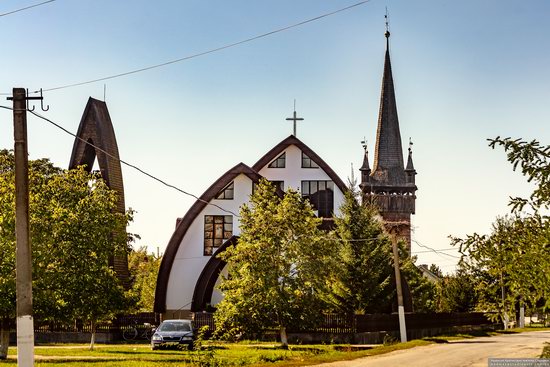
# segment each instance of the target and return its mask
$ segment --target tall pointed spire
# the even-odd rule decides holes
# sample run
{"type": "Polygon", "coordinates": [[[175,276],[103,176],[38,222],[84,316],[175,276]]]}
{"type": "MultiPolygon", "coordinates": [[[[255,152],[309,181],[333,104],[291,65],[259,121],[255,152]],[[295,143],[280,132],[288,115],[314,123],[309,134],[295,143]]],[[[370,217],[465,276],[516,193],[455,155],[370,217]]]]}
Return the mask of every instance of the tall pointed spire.
{"type": "Polygon", "coordinates": [[[394,231],[398,231],[397,236],[406,240],[408,251],[411,247],[411,214],[415,213],[416,188],[415,179],[416,171],[413,164],[411,146],[409,152],[406,169],[405,169],[395,94],[389,49],[389,40],[390,34],[386,15],[386,46],[384,67],[375,149],[372,171],[368,171],[368,156],[365,150],[364,164],[361,169],[362,179],[360,186],[365,199],[373,201],[387,225],[394,231]]]}
{"type": "Polygon", "coordinates": [[[392,183],[400,183],[404,181],[404,167],[402,146],[399,125],[394,87],[389,50],[389,41],[390,33],[387,28],[385,33],[386,41],[386,47],[384,69],[382,85],[378,123],[373,170],[374,174],[378,176],[383,176],[392,183]]]}

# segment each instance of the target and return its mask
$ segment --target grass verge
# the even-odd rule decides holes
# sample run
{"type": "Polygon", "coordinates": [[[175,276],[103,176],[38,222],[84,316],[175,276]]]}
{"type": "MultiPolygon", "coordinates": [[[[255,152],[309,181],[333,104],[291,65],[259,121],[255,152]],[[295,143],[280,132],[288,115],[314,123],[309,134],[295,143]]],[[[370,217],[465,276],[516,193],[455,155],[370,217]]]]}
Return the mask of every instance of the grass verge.
{"type": "MultiPolygon", "coordinates": [[[[144,344],[138,344],[96,345],[95,351],[89,351],[88,345],[52,345],[35,347],[35,366],[44,367],[75,367],[85,365],[92,365],[96,367],[164,367],[184,366],[211,367],[239,367],[243,366],[260,367],[272,366],[281,367],[294,367],[367,357],[436,343],[445,343],[454,340],[526,331],[546,330],[550,329],[537,327],[494,332],[474,331],[470,333],[439,336],[395,344],[375,346],[371,348],[359,348],[355,346],[337,345],[292,345],[288,350],[282,349],[276,344],[261,342],[233,343],[212,342],[207,344],[207,351],[167,350],[151,351],[149,346],[144,344]]],[[[0,367],[16,365],[15,355],[17,349],[12,346],[9,350],[9,359],[5,361],[0,361],[0,367]]],[[[550,344],[545,347],[541,358],[550,358],[550,344]]]]}
{"type": "MultiPolygon", "coordinates": [[[[418,346],[431,344],[431,342],[422,340],[415,340],[409,342],[358,350],[350,347],[331,345],[292,345],[288,350],[282,349],[277,345],[266,343],[257,343],[248,345],[236,343],[213,343],[208,345],[209,350],[200,352],[183,350],[167,350],[151,351],[147,345],[98,345],[94,351],[89,351],[87,346],[39,346],[35,348],[35,366],[46,366],[73,367],[85,365],[91,365],[99,367],[135,367],[139,366],[148,367],[168,367],[190,365],[202,367],[245,366],[259,367],[263,366],[294,367],[352,359],[386,353],[396,350],[406,349],[418,346]]],[[[0,366],[16,366],[15,356],[16,348],[9,348],[10,359],[0,362],[0,366]]]]}

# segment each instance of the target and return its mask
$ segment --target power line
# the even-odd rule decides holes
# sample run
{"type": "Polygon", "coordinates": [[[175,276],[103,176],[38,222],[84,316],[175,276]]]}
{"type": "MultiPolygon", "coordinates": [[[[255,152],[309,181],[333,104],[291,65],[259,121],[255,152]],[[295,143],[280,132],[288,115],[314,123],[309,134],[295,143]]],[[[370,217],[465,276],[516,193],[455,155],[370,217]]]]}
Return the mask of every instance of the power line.
{"type": "MultiPolygon", "coordinates": [[[[205,200],[174,185],[170,184],[159,178],[128,162],[116,157],[108,152],[93,144],[79,137],[68,130],[62,126],[47,118],[31,110],[27,110],[27,111],[39,118],[46,121],[56,127],[73,137],[79,140],[103,153],[109,157],[116,160],[125,165],[132,168],[154,180],[170,188],[174,189],[179,192],[192,197],[199,201],[217,208],[224,212],[229,213],[239,218],[239,215],[218,205],[209,202],[205,200]]],[[[0,106],[2,108],[10,110],[13,110],[13,108],[5,106],[0,106]]]]}
{"type": "Polygon", "coordinates": [[[50,0],[46,1],[36,4],[21,8],[8,12],[0,14],[0,18],[1,17],[9,15],[26,10],[43,5],[49,3],[56,1],[57,0],[50,0]]]}
{"type": "MultiPolygon", "coordinates": [[[[436,250],[439,252],[455,251],[459,251],[459,250],[455,248],[450,248],[452,249],[442,249],[436,250]]],[[[434,251],[431,250],[428,250],[424,251],[413,251],[414,254],[430,253],[434,251]]]]}
{"type": "MultiPolygon", "coordinates": [[[[48,91],[52,91],[74,87],[112,79],[126,76],[162,67],[181,62],[220,51],[263,38],[313,22],[336,14],[370,2],[370,0],[364,0],[346,7],[341,8],[331,12],[327,13],[296,23],[261,34],[239,41],[183,57],[173,60],[145,67],[112,75],[75,83],[49,88],[43,89],[44,92],[48,91]]],[[[10,93],[0,93],[0,95],[10,95],[10,93]]],[[[33,93],[37,93],[40,91],[34,91],[33,93]]]]}
{"type": "MultiPolygon", "coordinates": [[[[31,110],[27,110],[28,112],[60,129],[69,135],[79,140],[105,154],[111,158],[116,160],[125,165],[132,168],[154,180],[164,185],[188,196],[190,196],[201,202],[215,207],[225,212],[239,217],[239,215],[216,204],[211,203],[174,185],[170,184],[159,178],[130,163],[118,158],[97,146],[79,137],[62,126],[47,118],[31,110]]],[[[423,251],[415,252],[416,254],[421,253],[433,252],[437,254],[443,255],[460,260],[460,257],[444,253],[447,251],[452,251],[457,249],[452,248],[437,250],[431,247],[422,244],[416,240],[411,240],[418,245],[429,250],[430,251],[423,251]]],[[[349,239],[342,239],[322,236],[322,239],[333,241],[346,242],[360,242],[358,241],[372,242],[380,238],[378,236],[369,238],[349,239]]],[[[2,109],[13,110],[13,108],[6,106],[0,106],[2,109]]]]}
{"type": "Polygon", "coordinates": [[[461,257],[445,253],[428,246],[422,244],[416,240],[413,239],[412,241],[416,243],[416,244],[433,252],[439,255],[444,255],[453,258],[457,259],[461,259],[461,257]]]}

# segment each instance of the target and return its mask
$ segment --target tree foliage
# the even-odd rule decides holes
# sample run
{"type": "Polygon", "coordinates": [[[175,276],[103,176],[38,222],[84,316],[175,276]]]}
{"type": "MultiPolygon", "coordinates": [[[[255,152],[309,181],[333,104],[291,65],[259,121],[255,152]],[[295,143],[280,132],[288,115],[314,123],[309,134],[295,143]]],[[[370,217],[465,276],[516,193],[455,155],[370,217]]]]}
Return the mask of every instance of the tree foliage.
{"type": "Polygon", "coordinates": [[[132,279],[132,292],[137,296],[136,311],[143,312],[152,312],[154,304],[156,282],[161,260],[162,258],[147,252],[147,247],[143,246],[130,252],[128,257],[129,269],[132,279]]]}
{"type": "Polygon", "coordinates": [[[511,197],[510,204],[513,211],[521,211],[527,205],[536,212],[541,208],[548,208],[550,204],[550,146],[542,146],[538,141],[534,140],[528,142],[520,139],[503,138],[497,137],[494,139],[489,139],[489,146],[494,149],[498,146],[502,146],[507,154],[507,159],[513,166],[513,170],[520,168],[523,175],[527,177],[528,182],[532,182],[537,186],[528,199],[519,197],[511,197]]]}
{"type": "Polygon", "coordinates": [[[337,259],[338,263],[331,286],[330,300],[335,311],[349,314],[364,313],[390,312],[395,290],[395,286],[392,249],[391,240],[385,231],[377,211],[373,206],[361,204],[358,199],[358,193],[351,187],[345,194],[344,202],[340,208],[340,216],[335,218],[336,228],[333,234],[336,238],[335,243],[338,251],[337,259]]]}
{"type": "Polygon", "coordinates": [[[477,308],[484,311],[494,311],[504,320],[513,314],[518,304],[526,304],[534,308],[542,302],[545,308],[550,307],[550,275],[547,270],[550,266],[550,221],[544,210],[550,207],[550,146],[542,146],[536,139],[529,142],[520,139],[502,138],[489,139],[489,147],[503,147],[514,170],[519,169],[535,187],[529,198],[511,197],[510,204],[513,215],[497,218],[489,235],[472,234],[463,239],[453,238],[453,244],[460,246],[464,264],[477,281],[476,291],[479,297],[477,308]],[[521,213],[527,206],[531,214],[521,213]]]}
{"type": "Polygon", "coordinates": [[[287,191],[283,198],[278,197],[273,186],[267,180],[262,180],[256,187],[249,204],[242,206],[240,213],[240,237],[236,246],[228,249],[219,256],[227,262],[228,276],[221,282],[220,289],[224,294],[223,300],[218,304],[215,316],[217,329],[222,331],[225,336],[234,336],[240,333],[250,334],[271,328],[278,328],[281,333],[281,341],[286,345],[286,332],[287,328],[307,327],[317,322],[324,307],[322,296],[327,291],[327,281],[333,259],[333,247],[318,228],[321,219],[316,218],[309,202],[302,199],[298,192],[291,190],[287,191]]]}
{"type": "Polygon", "coordinates": [[[550,291],[550,278],[547,270],[550,265],[550,252],[548,230],[543,224],[540,217],[535,216],[523,218],[515,214],[515,216],[496,218],[491,235],[480,235],[476,233],[468,236],[464,239],[453,239],[453,243],[460,246],[460,250],[464,257],[464,264],[469,267],[476,277],[479,302],[477,306],[478,310],[496,312],[504,320],[513,315],[518,300],[526,302],[534,307],[541,299],[549,300],[550,291]]]}
{"type": "Polygon", "coordinates": [[[462,265],[459,264],[457,271],[453,274],[442,277],[441,283],[437,285],[438,298],[437,311],[440,312],[471,312],[475,310],[478,300],[478,291],[475,286],[476,282],[476,277],[462,265]]]}
{"type": "MultiPolygon", "coordinates": [[[[127,252],[129,241],[124,228],[132,218],[132,212],[121,214],[115,211],[117,194],[108,188],[103,180],[81,168],[65,171],[55,167],[47,159],[29,160],[29,217],[33,272],[33,314],[43,320],[67,320],[76,318],[92,322],[111,317],[113,313],[127,308],[125,292],[108,264],[109,258],[115,254],[127,252]]],[[[0,155],[0,276],[0,317],[7,318],[13,317],[15,312],[15,235],[14,160],[12,151],[1,150],[0,155]]]]}
{"type": "Polygon", "coordinates": [[[417,257],[408,255],[404,248],[404,243],[401,241],[400,260],[401,274],[406,280],[412,299],[413,311],[419,313],[426,313],[435,312],[437,308],[437,292],[436,285],[427,279],[416,265],[417,257]]]}

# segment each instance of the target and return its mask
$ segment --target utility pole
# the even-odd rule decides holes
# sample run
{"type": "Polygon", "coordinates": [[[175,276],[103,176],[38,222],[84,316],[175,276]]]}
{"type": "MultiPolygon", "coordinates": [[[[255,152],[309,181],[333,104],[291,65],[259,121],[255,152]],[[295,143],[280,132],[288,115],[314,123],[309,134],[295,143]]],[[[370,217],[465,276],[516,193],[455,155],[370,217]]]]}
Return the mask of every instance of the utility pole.
{"type": "Polygon", "coordinates": [[[392,247],[394,260],[394,269],[395,273],[396,287],[398,306],[398,312],[400,332],[401,342],[407,342],[407,338],[405,318],[403,298],[401,279],[400,269],[399,264],[399,257],[397,245],[397,237],[396,232],[397,228],[395,227],[390,229],[392,243],[392,247]]]}
{"type": "Polygon", "coordinates": [[[7,99],[13,101],[14,132],[15,176],[16,208],[16,295],[17,317],[17,355],[18,367],[32,367],[34,363],[34,329],[32,309],[32,271],[31,248],[29,232],[29,202],[28,169],[27,124],[26,115],[28,99],[42,99],[42,97],[27,97],[25,89],[21,88],[13,88],[13,96],[7,99]]]}

